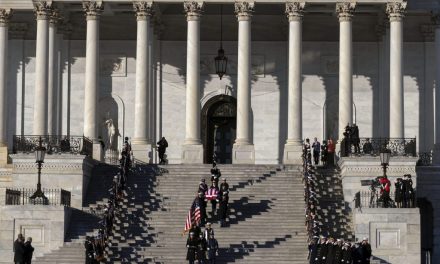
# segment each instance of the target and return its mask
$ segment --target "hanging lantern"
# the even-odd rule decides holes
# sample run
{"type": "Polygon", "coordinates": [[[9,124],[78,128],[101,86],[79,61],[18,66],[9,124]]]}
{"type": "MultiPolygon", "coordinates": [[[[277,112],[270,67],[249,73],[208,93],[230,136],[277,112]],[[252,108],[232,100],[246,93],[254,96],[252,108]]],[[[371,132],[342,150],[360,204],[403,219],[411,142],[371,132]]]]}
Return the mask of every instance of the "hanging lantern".
{"type": "Polygon", "coordinates": [[[226,72],[228,59],[225,55],[222,47],[220,47],[220,48],[218,51],[218,56],[215,57],[215,65],[216,73],[219,77],[220,79],[220,81],[226,72]]]}
{"type": "Polygon", "coordinates": [[[226,74],[228,58],[225,55],[224,48],[223,50],[222,43],[222,5],[221,5],[220,9],[221,21],[221,28],[220,43],[220,47],[218,51],[218,56],[215,57],[215,65],[216,73],[219,77],[220,79],[220,81],[225,74],[226,74]]]}

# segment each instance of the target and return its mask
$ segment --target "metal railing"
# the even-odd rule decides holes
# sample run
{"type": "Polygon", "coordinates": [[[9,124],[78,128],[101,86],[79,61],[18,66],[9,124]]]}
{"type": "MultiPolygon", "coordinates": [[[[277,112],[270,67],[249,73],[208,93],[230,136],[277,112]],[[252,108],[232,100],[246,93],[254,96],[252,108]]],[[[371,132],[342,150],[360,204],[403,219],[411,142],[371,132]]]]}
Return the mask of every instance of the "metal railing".
{"type": "Polygon", "coordinates": [[[54,135],[15,135],[13,138],[13,154],[22,153],[32,153],[39,144],[40,138],[41,138],[43,147],[47,148],[47,154],[59,154],[63,153],[78,154],[90,156],[92,155],[93,147],[93,142],[89,139],[83,136],[76,136],[54,135]]]}
{"type": "MultiPolygon", "coordinates": [[[[380,190],[378,188],[375,192],[370,190],[366,191],[360,191],[355,194],[354,203],[355,201],[355,208],[394,208],[398,207],[394,200],[395,195],[395,191],[390,191],[390,196],[386,206],[385,203],[382,198],[381,200],[380,190]]],[[[408,204],[405,208],[411,208],[416,207],[416,205],[414,199],[413,199],[408,198],[408,204]],[[412,200],[411,202],[409,201],[412,200]]]]}
{"type": "Polygon", "coordinates": [[[383,149],[389,149],[391,152],[391,156],[404,156],[417,157],[416,146],[416,138],[344,138],[341,143],[341,156],[345,157],[353,155],[358,155],[363,156],[365,155],[378,156],[383,149]]]}
{"type": "Polygon", "coordinates": [[[5,205],[60,205],[70,207],[71,203],[71,192],[61,189],[47,189],[43,188],[42,190],[47,198],[47,200],[37,199],[34,200],[30,197],[35,193],[36,189],[26,188],[15,189],[6,189],[5,205]]]}
{"type": "Polygon", "coordinates": [[[422,152],[418,153],[419,160],[417,162],[417,166],[431,166],[432,164],[432,152],[422,152]]]}

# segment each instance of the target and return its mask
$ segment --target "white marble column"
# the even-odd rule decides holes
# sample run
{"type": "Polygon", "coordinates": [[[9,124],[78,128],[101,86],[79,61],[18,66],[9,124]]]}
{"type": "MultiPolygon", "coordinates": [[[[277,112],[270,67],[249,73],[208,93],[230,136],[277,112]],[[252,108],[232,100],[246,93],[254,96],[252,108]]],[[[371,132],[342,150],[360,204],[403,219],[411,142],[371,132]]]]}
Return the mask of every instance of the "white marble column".
{"type": "Polygon", "coordinates": [[[284,164],[301,164],[302,146],[302,24],[303,12],[305,4],[304,2],[288,2],[286,5],[286,13],[289,20],[289,39],[288,62],[288,137],[284,147],[284,151],[283,160],[284,164]]]}
{"type": "Polygon", "coordinates": [[[7,93],[8,55],[8,27],[11,11],[4,9],[0,9],[0,165],[3,165],[7,163],[7,157],[8,153],[7,148],[7,108],[7,93]]]}
{"type": "Polygon", "coordinates": [[[435,25],[435,60],[436,64],[435,79],[435,94],[434,103],[435,115],[434,113],[435,119],[435,141],[433,157],[433,163],[436,165],[440,165],[440,12],[433,14],[433,21],[435,25]]]}
{"type": "Polygon", "coordinates": [[[151,158],[152,144],[149,136],[150,112],[150,93],[149,89],[150,77],[150,54],[148,50],[148,44],[152,36],[150,27],[152,12],[152,2],[146,2],[141,1],[133,3],[134,9],[136,13],[137,23],[136,63],[136,79],[134,129],[134,135],[132,142],[133,154],[135,158],[144,162],[150,162],[151,158]]]}
{"type": "Polygon", "coordinates": [[[102,2],[97,2],[85,1],[83,4],[83,8],[86,14],[87,24],[86,49],[85,83],[84,100],[84,136],[89,138],[94,141],[93,148],[93,158],[97,160],[103,160],[104,154],[101,146],[98,141],[98,118],[99,88],[99,21],[103,8],[102,2]]]}
{"type": "Polygon", "coordinates": [[[186,79],[186,119],[185,140],[182,149],[182,163],[203,163],[203,147],[200,138],[200,107],[201,109],[200,102],[200,19],[203,6],[203,2],[184,2],[184,8],[187,15],[187,56],[186,79]]]}
{"type": "Polygon", "coordinates": [[[48,53],[49,45],[48,41],[49,25],[49,18],[51,11],[51,5],[44,1],[35,2],[35,10],[37,18],[37,29],[36,48],[35,83],[34,106],[33,135],[46,135],[48,132],[47,120],[48,106],[48,53]]]}
{"type": "Polygon", "coordinates": [[[235,11],[238,21],[238,41],[237,82],[237,122],[236,139],[233,148],[233,163],[238,164],[251,164],[255,163],[255,149],[252,141],[251,112],[251,29],[251,19],[254,8],[254,2],[235,2],[235,11]]]}
{"type": "Polygon", "coordinates": [[[344,2],[344,3],[336,3],[336,11],[338,15],[340,27],[339,40],[340,38],[339,45],[339,124],[338,122],[339,131],[338,135],[340,140],[342,139],[344,130],[347,124],[352,125],[353,121],[353,69],[352,60],[353,62],[352,24],[352,19],[355,8],[355,3],[344,2]]]}
{"type": "Polygon", "coordinates": [[[406,6],[406,2],[400,3],[394,2],[387,4],[387,8],[386,10],[390,20],[390,138],[404,138],[404,98],[403,75],[403,19],[406,6]]]}
{"type": "Polygon", "coordinates": [[[83,7],[86,14],[87,22],[86,51],[85,81],[84,102],[84,136],[96,141],[98,137],[98,125],[97,114],[99,94],[99,20],[103,7],[102,2],[93,2],[87,1],[83,3],[83,7]]]}
{"type": "Polygon", "coordinates": [[[53,8],[50,15],[49,20],[49,34],[48,65],[48,135],[57,135],[57,106],[58,84],[58,52],[57,29],[57,25],[59,21],[60,17],[59,13],[57,9],[53,8]]]}

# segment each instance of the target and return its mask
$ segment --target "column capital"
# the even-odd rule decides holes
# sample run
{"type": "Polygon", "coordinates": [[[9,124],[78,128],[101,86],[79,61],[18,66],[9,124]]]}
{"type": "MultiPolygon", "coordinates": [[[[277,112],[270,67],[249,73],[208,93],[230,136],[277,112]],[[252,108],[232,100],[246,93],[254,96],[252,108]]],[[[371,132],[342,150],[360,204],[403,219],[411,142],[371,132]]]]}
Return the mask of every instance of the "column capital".
{"type": "Polygon", "coordinates": [[[203,12],[204,2],[199,1],[186,1],[182,4],[184,5],[184,10],[186,13],[187,19],[188,21],[195,20],[199,20],[202,12],[203,12]]]}
{"type": "Polygon", "coordinates": [[[104,7],[102,1],[83,1],[82,3],[83,9],[86,15],[88,21],[89,20],[95,20],[99,19],[104,7]]]}
{"type": "Polygon", "coordinates": [[[424,41],[427,42],[433,42],[435,39],[435,28],[436,26],[432,24],[427,24],[429,25],[422,25],[421,28],[421,32],[424,37],[424,41]]]}
{"type": "Polygon", "coordinates": [[[356,2],[340,2],[336,3],[336,12],[338,16],[340,22],[345,21],[351,21],[354,13],[355,12],[356,2]]]}
{"type": "Polygon", "coordinates": [[[235,3],[235,12],[238,19],[238,21],[243,21],[250,20],[253,12],[254,12],[254,8],[255,4],[254,2],[244,1],[238,1],[236,2],[235,3]]]}
{"type": "Polygon", "coordinates": [[[291,21],[301,21],[303,16],[305,6],[305,2],[286,2],[286,10],[285,12],[290,22],[291,21]]]}
{"type": "Polygon", "coordinates": [[[142,20],[146,20],[150,18],[153,14],[154,10],[152,1],[146,2],[148,1],[137,1],[133,2],[133,7],[136,14],[136,17],[138,21],[142,20]]]}
{"type": "Polygon", "coordinates": [[[42,1],[37,1],[35,2],[34,3],[34,10],[36,15],[36,19],[39,20],[48,20],[50,16],[52,8],[52,2],[42,1]]]}
{"type": "Polygon", "coordinates": [[[12,10],[10,9],[0,9],[0,26],[7,26],[12,15],[12,10]]]}
{"type": "Polygon", "coordinates": [[[50,24],[54,25],[58,25],[62,18],[62,17],[58,9],[53,7],[50,12],[49,16],[49,20],[50,24]]]}
{"type": "Polygon", "coordinates": [[[388,2],[386,6],[386,12],[389,18],[390,22],[396,21],[400,21],[403,19],[405,11],[406,11],[407,3],[408,2],[388,2]]]}

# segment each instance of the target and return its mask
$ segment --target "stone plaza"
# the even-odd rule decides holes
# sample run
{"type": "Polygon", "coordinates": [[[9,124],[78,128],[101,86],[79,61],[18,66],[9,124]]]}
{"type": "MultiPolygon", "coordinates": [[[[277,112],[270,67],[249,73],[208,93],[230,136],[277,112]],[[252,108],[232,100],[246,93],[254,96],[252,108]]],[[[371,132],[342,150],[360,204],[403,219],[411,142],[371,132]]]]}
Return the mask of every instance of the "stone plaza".
{"type": "Polygon", "coordinates": [[[272,171],[281,168],[280,177],[294,177],[301,162],[302,148],[305,138],[337,141],[337,169],[335,173],[343,192],[339,200],[349,208],[351,230],[355,238],[369,237],[377,263],[435,263],[440,261],[440,129],[440,94],[437,90],[440,79],[440,2],[436,0],[310,0],[224,1],[62,0],[0,0],[0,263],[10,263],[13,240],[19,232],[27,232],[37,237],[36,246],[39,257],[65,246],[75,210],[88,211],[91,191],[97,173],[106,163],[114,167],[127,136],[131,142],[134,158],[145,167],[158,163],[156,143],[164,136],[169,144],[166,153],[168,176],[179,176],[178,167],[196,178],[214,159],[232,174],[240,187],[240,169],[262,174],[263,168],[272,171]],[[346,125],[358,125],[361,139],[376,141],[386,139],[405,149],[393,151],[387,175],[393,180],[406,174],[412,174],[420,206],[411,209],[355,208],[353,200],[358,191],[364,190],[360,182],[382,175],[379,155],[340,155],[340,145],[346,125]],[[42,172],[42,186],[70,192],[69,206],[8,205],[7,192],[15,188],[34,188],[37,183],[34,149],[38,140],[43,140],[48,151],[42,172]],[[219,76],[215,59],[221,48],[228,59],[224,76],[219,76]]]}

